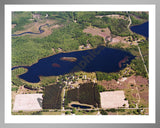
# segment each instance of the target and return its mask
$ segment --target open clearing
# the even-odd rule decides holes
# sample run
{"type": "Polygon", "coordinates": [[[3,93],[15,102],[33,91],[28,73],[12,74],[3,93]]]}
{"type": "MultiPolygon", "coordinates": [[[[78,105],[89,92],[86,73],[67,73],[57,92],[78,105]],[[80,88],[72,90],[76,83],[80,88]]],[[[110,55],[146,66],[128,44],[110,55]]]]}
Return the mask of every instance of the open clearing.
{"type": "Polygon", "coordinates": [[[17,96],[16,94],[15,101],[13,109],[14,112],[23,111],[38,111],[42,110],[42,94],[18,94],[17,96]]]}
{"type": "MultiPolygon", "coordinates": [[[[109,44],[113,45],[121,42],[122,43],[128,45],[130,45],[131,42],[129,41],[128,37],[124,37],[118,36],[112,37],[111,32],[109,28],[99,28],[90,26],[90,27],[87,28],[83,30],[84,33],[88,33],[93,35],[91,36],[97,36],[104,37],[102,38],[106,41],[107,41],[111,42],[109,44]]],[[[131,44],[137,45],[137,43],[133,43],[131,44]]]]}
{"type": "Polygon", "coordinates": [[[100,93],[101,103],[101,107],[106,109],[107,108],[113,108],[124,107],[123,105],[125,104],[125,108],[126,107],[129,107],[128,102],[128,101],[123,99],[125,99],[124,91],[110,91],[108,92],[104,92],[100,93]]]}
{"type": "Polygon", "coordinates": [[[108,15],[98,16],[95,17],[99,18],[106,17],[118,19],[125,19],[123,20],[127,19],[125,16],[121,15],[113,14],[115,15],[108,15]]]}
{"type": "Polygon", "coordinates": [[[102,28],[104,29],[93,27],[89,27],[85,29],[84,28],[83,32],[92,34],[92,36],[96,36],[97,35],[103,37],[105,40],[106,37],[111,38],[111,33],[109,29],[110,28],[102,28]]]}

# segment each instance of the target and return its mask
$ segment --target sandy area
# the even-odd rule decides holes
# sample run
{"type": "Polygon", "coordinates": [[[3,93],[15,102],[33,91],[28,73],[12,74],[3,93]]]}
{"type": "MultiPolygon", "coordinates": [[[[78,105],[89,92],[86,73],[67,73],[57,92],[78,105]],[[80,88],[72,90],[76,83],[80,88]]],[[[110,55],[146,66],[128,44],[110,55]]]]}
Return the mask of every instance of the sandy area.
{"type": "Polygon", "coordinates": [[[125,82],[123,81],[127,80],[127,77],[124,77],[118,80],[121,82],[125,82]]]}
{"type": "Polygon", "coordinates": [[[16,94],[15,101],[13,109],[14,112],[23,111],[38,111],[42,109],[42,94],[18,94],[17,96],[16,94]]]}
{"type": "Polygon", "coordinates": [[[115,36],[117,37],[111,39],[113,40],[109,43],[111,44],[115,44],[121,42],[121,43],[130,44],[129,40],[128,42],[128,37],[115,36]]]}
{"type": "Polygon", "coordinates": [[[108,92],[104,92],[100,93],[101,101],[101,107],[106,109],[107,108],[114,108],[123,107],[124,103],[125,104],[127,105],[124,107],[129,107],[128,102],[128,101],[123,99],[125,99],[124,91],[106,91],[108,92]]]}
{"type": "Polygon", "coordinates": [[[107,17],[119,19],[126,19],[125,16],[116,14],[112,15],[108,15],[100,16],[95,16],[98,18],[107,17]]]}

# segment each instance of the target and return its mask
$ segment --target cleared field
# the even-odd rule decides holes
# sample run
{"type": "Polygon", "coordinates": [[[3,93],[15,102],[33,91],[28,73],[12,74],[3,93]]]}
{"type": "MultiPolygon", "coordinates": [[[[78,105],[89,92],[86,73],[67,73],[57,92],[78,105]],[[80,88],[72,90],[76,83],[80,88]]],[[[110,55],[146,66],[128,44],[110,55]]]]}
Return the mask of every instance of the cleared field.
{"type": "Polygon", "coordinates": [[[117,37],[111,39],[113,40],[109,43],[112,44],[116,44],[120,42],[126,44],[130,44],[130,40],[129,42],[128,37],[115,36],[117,37]]]}
{"type": "Polygon", "coordinates": [[[101,107],[106,109],[107,108],[113,108],[124,107],[123,105],[125,104],[125,108],[126,107],[130,106],[128,105],[128,101],[123,99],[125,99],[124,91],[110,91],[108,92],[104,92],[100,93],[101,105],[101,107]]]}
{"type": "Polygon", "coordinates": [[[42,110],[42,94],[18,94],[17,96],[16,94],[14,106],[13,108],[13,112],[24,111],[38,111],[42,110]]]}
{"type": "Polygon", "coordinates": [[[105,39],[107,37],[111,38],[111,33],[109,29],[110,28],[102,28],[104,29],[93,27],[88,27],[88,28],[83,30],[83,32],[92,34],[94,36],[98,35],[99,36],[103,37],[105,39]]]}
{"type": "Polygon", "coordinates": [[[99,16],[95,16],[98,18],[107,17],[119,19],[127,19],[125,16],[121,15],[113,14],[115,15],[109,15],[99,16]]]}
{"type": "Polygon", "coordinates": [[[110,44],[113,45],[121,42],[122,43],[127,45],[127,47],[130,43],[130,41],[128,41],[128,37],[127,36],[125,37],[118,36],[114,37],[111,36],[111,32],[109,28],[99,28],[93,27],[89,27],[83,30],[84,33],[89,33],[93,35],[91,36],[100,36],[104,38],[104,40],[110,41],[109,45],[110,44]]]}

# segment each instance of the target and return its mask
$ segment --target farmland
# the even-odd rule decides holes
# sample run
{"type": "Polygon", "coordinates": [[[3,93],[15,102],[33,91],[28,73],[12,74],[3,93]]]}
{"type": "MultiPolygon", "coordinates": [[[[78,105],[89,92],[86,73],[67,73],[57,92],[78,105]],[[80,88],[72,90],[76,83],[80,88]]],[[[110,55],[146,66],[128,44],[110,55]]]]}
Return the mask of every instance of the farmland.
{"type": "Polygon", "coordinates": [[[61,107],[61,97],[62,85],[52,85],[45,87],[45,88],[43,96],[42,108],[45,109],[60,109],[61,107]]]}
{"type": "Polygon", "coordinates": [[[67,102],[75,101],[79,101],[80,103],[92,105],[95,107],[100,107],[100,96],[97,89],[96,85],[93,83],[83,83],[85,84],[80,84],[80,87],[75,89],[69,90],[66,95],[66,104],[67,106],[67,102]]]}

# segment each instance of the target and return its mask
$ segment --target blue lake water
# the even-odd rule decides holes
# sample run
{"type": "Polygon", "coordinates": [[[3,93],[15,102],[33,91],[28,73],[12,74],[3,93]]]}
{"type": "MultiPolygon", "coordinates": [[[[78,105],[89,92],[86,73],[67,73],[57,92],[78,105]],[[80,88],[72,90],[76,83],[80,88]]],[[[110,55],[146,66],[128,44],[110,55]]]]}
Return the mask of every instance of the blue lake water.
{"type": "Polygon", "coordinates": [[[148,38],[149,34],[149,28],[148,30],[149,26],[149,22],[148,21],[142,24],[130,27],[131,30],[136,33],[142,35],[147,38],[148,38]]]}
{"type": "Polygon", "coordinates": [[[117,72],[122,69],[126,67],[126,64],[129,64],[134,57],[133,55],[128,52],[117,49],[109,48],[101,46],[95,49],[80,51],[71,52],[65,53],[61,53],[51,56],[41,59],[36,63],[30,66],[21,66],[12,68],[12,70],[16,68],[23,67],[28,69],[29,70],[25,73],[19,76],[22,79],[29,82],[36,83],[40,81],[39,75],[40,76],[54,76],[63,75],[68,73],[82,71],[89,72],[93,72],[98,71],[110,73],[111,72],[117,72]],[[74,62],[69,61],[61,60],[61,57],[74,57],[78,59],[74,62]]]}

